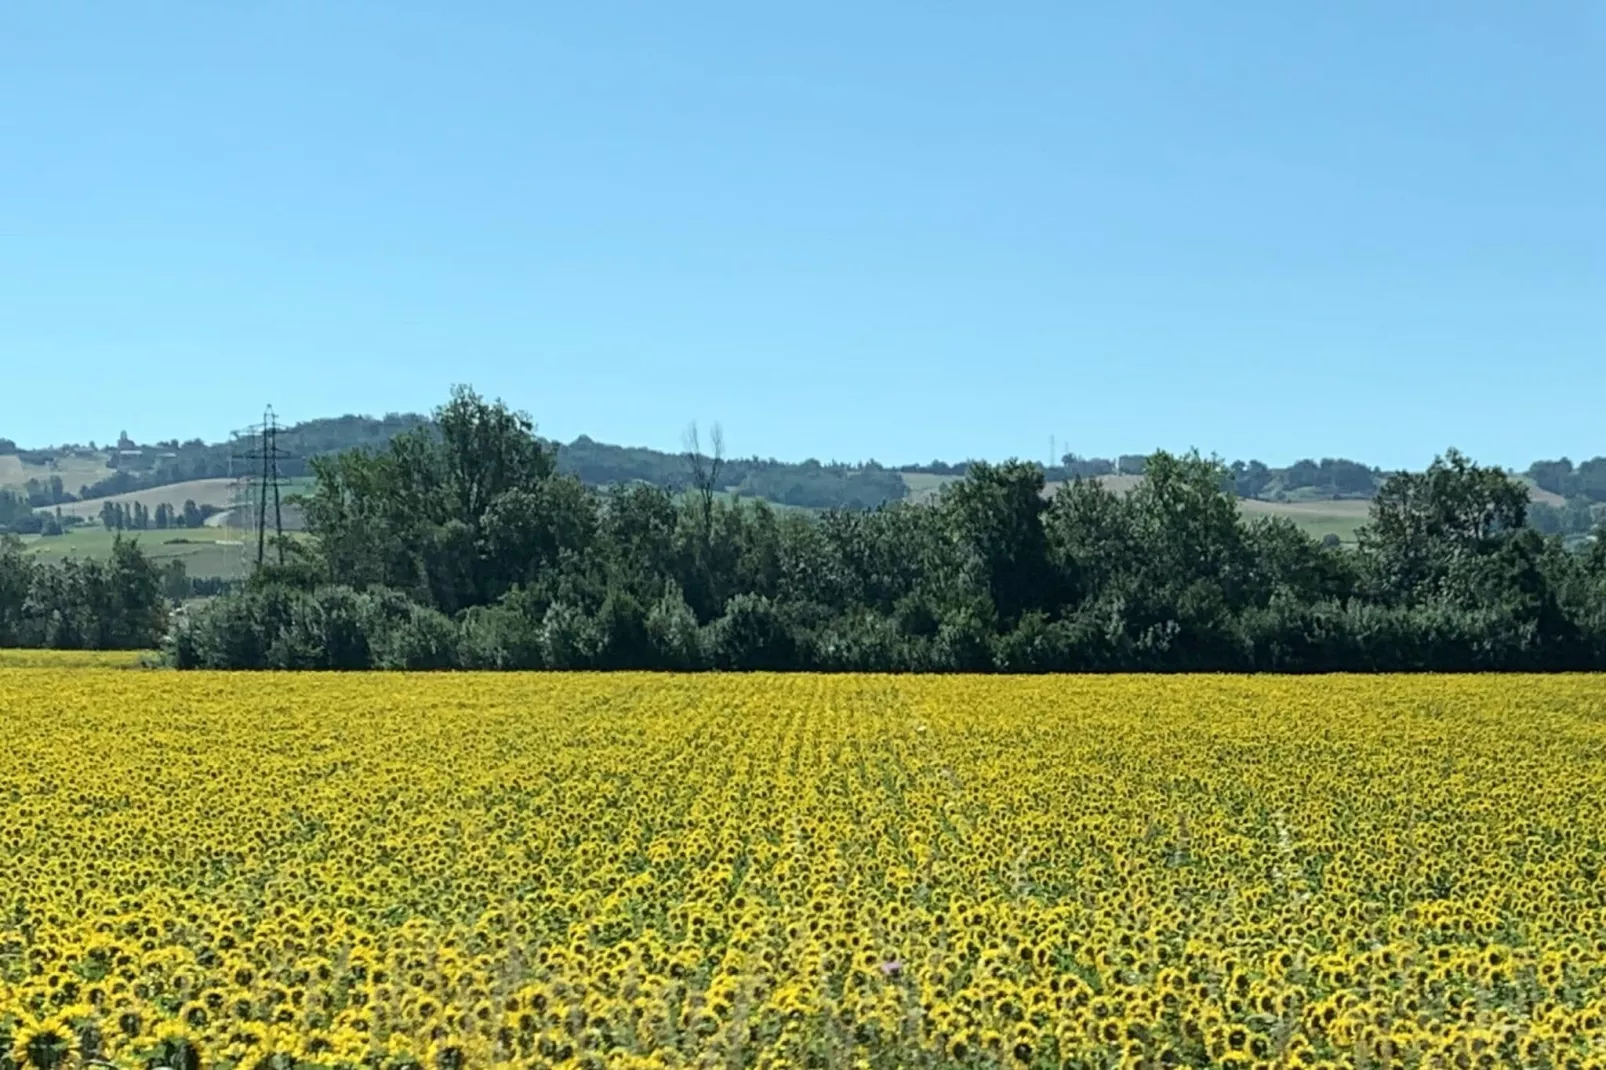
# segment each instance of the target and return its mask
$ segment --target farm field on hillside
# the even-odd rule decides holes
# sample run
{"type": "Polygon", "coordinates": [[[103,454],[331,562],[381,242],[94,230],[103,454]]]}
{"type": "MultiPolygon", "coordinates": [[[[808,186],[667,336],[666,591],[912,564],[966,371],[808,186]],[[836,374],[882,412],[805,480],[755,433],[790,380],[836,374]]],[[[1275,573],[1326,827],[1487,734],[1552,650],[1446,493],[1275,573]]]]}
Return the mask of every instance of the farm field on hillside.
{"type": "MultiPolygon", "coordinates": [[[[188,575],[199,578],[239,579],[247,572],[248,541],[254,539],[254,534],[238,529],[203,527],[192,529],[152,530],[122,533],[122,538],[134,540],[142,552],[159,565],[176,558],[184,562],[188,575]]],[[[58,560],[71,555],[101,560],[109,556],[117,534],[98,525],[90,525],[70,530],[59,537],[25,536],[23,541],[30,551],[43,558],[58,560]]]]}
{"type": "Polygon", "coordinates": [[[1337,535],[1342,542],[1351,543],[1356,542],[1358,529],[1368,521],[1370,500],[1346,499],[1279,503],[1252,499],[1238,499],[1239,510],[1248,518],[1262,516],[1283,517],[1292,521],[1310,536],[1319,539],[1329,534],[1337,535]]]}
{"type": "Polygon", "coordinates": [[[131,506],[138,503],[153,511],[162,503],[181,511],[186,500],[192,500],[199,506],[211,506],[222,509],[232,504],[235,482],[226,478],[195,480],[65,504],[61,508],[63,513],[93,519],[98,517],[104,504],[108,502],[131,506]]]}
{"type": "Polygon", "coordinates": [[[1132,1065],[1599,1065],[1606,1046],[1606,732],[1599,677],[1056,678],[583,675],[254,676],[0,667],[9,759],[0,769],[0,1031],[16,1062],[31,1065],[469,1068],[496,1065],[834,1067],[1132,1065]]]}
{"type": "Polygon", "coordinates": [[[67,491],[76,495],[82,486],[94,484],[112,474],[113,469],[107,467],[105,453],[64,455],[51,464],[28,464],[17,454],[0,454],[0,488],[22,488],[30,478],[47,482],[53,476],[60,476],[67,491]]]}

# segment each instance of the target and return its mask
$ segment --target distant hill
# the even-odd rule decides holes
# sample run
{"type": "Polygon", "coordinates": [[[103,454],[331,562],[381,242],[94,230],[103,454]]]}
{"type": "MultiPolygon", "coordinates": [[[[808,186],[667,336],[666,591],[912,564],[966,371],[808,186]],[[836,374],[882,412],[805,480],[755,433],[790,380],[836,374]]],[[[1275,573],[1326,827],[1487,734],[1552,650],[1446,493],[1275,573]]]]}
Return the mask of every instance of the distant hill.
{"type": "MultiPolygon", "coordinates": [[[[753,457],[724,459],[721,470],[721,483],[729,493],[795,507],[818,509],[840,508],[863,509],[905,499],[909,489],[900,473],[873,462],[851,465],[816,461],[790,462],[753,457]]],[[[672,489],[684,488],[690,480],[686,456],[645,448],[608,445],[582,436],[571,443],[558,445],[557,468],[592,486],[621,485],[640,482],[672,489]]]]}
{"type": "MultiPolygon", "coordinates": [[[[120,435],[114,444],[25,449],[0,437],[0,529],[19,512],[43,509],[94,519],[106,500],[152,508],[164,502],[177,508],[186,500],[221,509],[229,506],[229,480],[243,467],[237,443],[168,440],[141,444],[120,435]]],[[[888,467],[873,461],[855,464],[734,457],[725,459],[720,479],[727,494],[803,509],[865,509],[896,501],[925,502],[964,474],[970,462],[933,462],[888,467]]],[[[1289,516],[1316,534],[1336,533],[1347,540],[1365,517],[1368,502],[1389,472],[1339,457],[1273,467],[1256,460],[1232,462],[1228,475],[1248,514],[1289,516]]],[[[1606,506],[1606,457],[1574,464],[1567,459],[1535,462],[1522,476],[1532,489],[1536,527],[1565,534],[1585,532],[1606,506]]],[[[602,443],[583,436],[557,446],[559,469],[593,486],[645,483],[676,490],[688,485],[688,465],[680,453],[602,443]]],[[[403,413],[376,417],[352,415],[308,421],[282,428],[277,443],[289,455],[280,468],[286,479],[305,480],[313,458],[355,448],[381,448],[397,434],[429,424],[429,416],[403,413]]],[[[1051,488],[1080,476],[1125,493],[1140,482],[1145,458],[1135,455],[1098,459],[1070,453],[1044,471],[1051,488]]]]}
{"type": "MultiPolygon", "coordinates": [[[[137,443],[122,434],[115,443],[99,447],[95,443],[23,450],[8,440],[0,438],[0,489],[23,494],[35,509],[112,499],[179,484],[214,484],[209,493],[216,495],[216,485],[226,484],[248,464],[239,455],[243,447],[236,442],[206,443],[199,439],[137,443]]],[[[314,420],[281,429],[277,445],[287,456],[279,470],[287,480],[307,477],[310,459],[356,447],[382,447],[401,431],[428,424],[429,418],[412,414],[392,414],[384,417],[348,416],[314,420]]],[[[98,504],[86,513],[98,513],[98,504]]]]}

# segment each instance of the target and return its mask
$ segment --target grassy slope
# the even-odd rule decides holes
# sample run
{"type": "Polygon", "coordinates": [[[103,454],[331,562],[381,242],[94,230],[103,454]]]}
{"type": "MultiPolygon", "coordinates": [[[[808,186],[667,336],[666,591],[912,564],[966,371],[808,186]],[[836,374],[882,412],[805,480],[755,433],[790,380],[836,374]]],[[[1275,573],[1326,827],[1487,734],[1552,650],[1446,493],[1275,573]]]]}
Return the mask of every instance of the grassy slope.
{"type": "Polygon", "coordinates": [[[908,489],[908,501],[918,503],[929,501],[937,495],[944,486],[953,481],[958,477],[918,473],[902,473],[902,478],[908,489]]]}
{"type": "Polygon", "coordinates": [[[1282,503],[1240,499],[1240,509],[1246,517],[1286,517],[1314,538],[1322,538],[1329,534],[1336,534],[1343,543],[1356,542],[1356,531],[1368,518],[1370,502],[1366,500],[1330,500],[1282,503]]]}
{"type": "Polygon", "coordinates": [[[232,482],[227,479],[205,479],[174,484],[61,505],[62,514],[93,518],[98,517],[104,503],[109,502],[125,505],[142,504],[154,511],[160,503],[164,503],[181,510],[186,500],[194,500],[199,507],[209,505],[219,508],[227,507],[230,503],[232,482]]]}
{"type": "MultiPolygon", "coordinates": [[[[139,503],[154,512],[159,504],[164,503],[179,511],[187,500],[193,500],[199,506],[211,506],[222,509],[231,506],[233,481],[225,478],[217,478],[184,482],[62,505],[61,509],[64,515],[75,515],[90,519],[98,519],[103,503],[110,502],[127,505],[139,503]]],[[[287,480],[281,491],[282,496],[311,491],[312,479],[287,480]]]]}
{"type": "Polygon", "coordinates": [[[54,466],[24,464],[18,455],[0,455],[0,489],[22,489],[29,479],[38,479],[46,483],[52,475],[60,475],[67,491],[76,495],[82,486],[92,484],[111,475],[114,471],[107,467],[104,453],[85,457],[79,456],[63,457],[54,466]]]}
{"type": "MultiPolygon", "coordinates": [[[[160,565],[173,558],[182,559],[191,577],[233,579],[242,578],[246,573],[249,533],[222,528],[201,528],[125,533],[124,537],[136,540],[139,548],[160,565]]],[[[76,529],[58,537],[26,536],[22,541],[32,552],[41,558],[58,560],[70,556],[101,558],[109,557],[116,535],[96,525],[76,529]]]]}
{"type": "Polygon", "coordinates": [[[1542,489],[1525,477],[1521,477],[1521,481],[1528,486],[1531,501],[1558,507],[1566,505],[1566,499],[1561,495],[1542,489]]]}

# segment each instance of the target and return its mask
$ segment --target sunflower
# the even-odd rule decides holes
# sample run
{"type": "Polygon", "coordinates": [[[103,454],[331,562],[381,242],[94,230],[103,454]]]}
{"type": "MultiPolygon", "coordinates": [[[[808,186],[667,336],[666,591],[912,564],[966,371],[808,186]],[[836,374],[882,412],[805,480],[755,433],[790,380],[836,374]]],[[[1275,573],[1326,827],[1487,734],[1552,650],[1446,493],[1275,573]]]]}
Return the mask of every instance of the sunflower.
{"type": "Polygon", "coordinates": [[[180,1021],[169,1021],[156,1026],[152,1036],[152,1055],[158,1064],[173,1070],[200,1070],[207,1062],[201,1035],[180,1021]]]}
{"type": "Polygon", "coordinates": [[[22,1024],[13,1036],[11,1059],[19,1067],[51,1068],[65,1065],[76,1052],[78,1044],[77,1037],[64,1018],[52,1017],[42,1021],[22,1024]]]}

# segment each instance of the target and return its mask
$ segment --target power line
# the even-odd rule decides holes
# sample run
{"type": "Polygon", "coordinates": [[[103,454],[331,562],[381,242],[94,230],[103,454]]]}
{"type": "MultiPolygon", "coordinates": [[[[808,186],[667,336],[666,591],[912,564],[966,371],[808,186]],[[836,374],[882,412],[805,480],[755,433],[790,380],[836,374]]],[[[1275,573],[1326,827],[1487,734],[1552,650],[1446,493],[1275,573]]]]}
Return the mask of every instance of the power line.
{"type": "Polygon", "coordinates": [[[236,444],[243,439],[249,445],[245,450],[233,452],[232,459],[249,462],[235,483],[233,498],[236,504],[243,499],[252,513],[256,532],[256,567],[261,569],[267,558],[269,514],[268,506],[271,498],[274,542],[279,564],[284,565],[284,538],[281,489],[286,483],[281,473],[280,463],[294,456],[278,445],[279,423],[271,404],[265,410],[262,422],[234,434],[236,444]]]}

